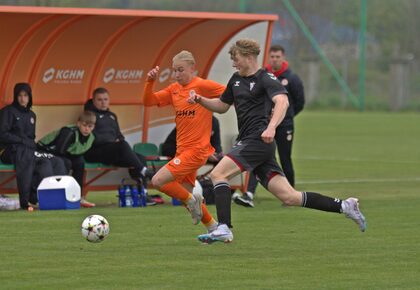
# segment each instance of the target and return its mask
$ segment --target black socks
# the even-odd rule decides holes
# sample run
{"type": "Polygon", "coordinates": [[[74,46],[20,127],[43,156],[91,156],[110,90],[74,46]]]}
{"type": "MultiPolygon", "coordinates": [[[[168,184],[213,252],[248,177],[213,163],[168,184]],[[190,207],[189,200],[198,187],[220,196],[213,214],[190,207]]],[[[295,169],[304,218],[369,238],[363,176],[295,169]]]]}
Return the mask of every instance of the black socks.
{"type": "Polygon", "coordinates": [[[231,221],[231,189],[229,184],[225,182],[222,182],[215,185],[214,184],[215,202],[217,210],[217,214],[218,222],[222,224],[226,224],[229,228],[232,228],[231,221]]]}
{"type": "Polygon", "coordinates": [[[341,211],[341,205],[342,201],[340,199],[336,198],[334,199],[330,197],[324,196],[318,193],[310,192],[302,192],[302,207],[305,207],[324,211],[331,212],[335,212],[340,213],[341,211]]]}

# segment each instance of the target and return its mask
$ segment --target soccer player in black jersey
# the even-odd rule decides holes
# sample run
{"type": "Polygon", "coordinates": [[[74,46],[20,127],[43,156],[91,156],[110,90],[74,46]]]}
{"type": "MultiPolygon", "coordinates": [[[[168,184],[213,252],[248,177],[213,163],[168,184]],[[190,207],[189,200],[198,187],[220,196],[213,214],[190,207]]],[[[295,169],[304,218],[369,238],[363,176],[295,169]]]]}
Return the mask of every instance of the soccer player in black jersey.
{"type": "Polygon", "coordinates": [[[263,186],[285,204],[289,206],[299,206],[331,212],[343,213],[357,223],[362,233],[366,228],[366,222],[358,206],[358,199],[350,198],[343,200],[329,197],[313,192],[298,192],[289,184],[275,158],[275,143],[273,142],[277,126],[281,123],[289,106],[287,92],[274,75],[259,68],[257,57],[260,52],[259,44],[253,40],[247,39],[240,39],[229,50],[234,67],[238,70],[230,79],[226,89],[220,98],[209,99],[196,94],[189,97],[188,102],[197,103],[211,111],[224,113],[234,104],[237,116],[239,134],[237,142],[213,170],[210,175],[214,186],[216,207],[219,225],[214,231],[198,236],[200,242],[209,243],[217,241],[230,242],[234,239],[231,230],[231,191],[228,180],[246,170],[253,171],[263,186]]]}

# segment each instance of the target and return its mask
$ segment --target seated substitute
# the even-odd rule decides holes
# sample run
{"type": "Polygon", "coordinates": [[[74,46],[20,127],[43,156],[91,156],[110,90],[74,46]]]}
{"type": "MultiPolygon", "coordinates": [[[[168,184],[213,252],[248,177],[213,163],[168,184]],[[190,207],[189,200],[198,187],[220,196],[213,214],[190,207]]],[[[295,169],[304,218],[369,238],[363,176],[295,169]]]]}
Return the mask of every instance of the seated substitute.
{"type": "MultiPolygon", "coordinates": [[[[83,154],[90,149],[95,139],[95,138],[91,131],[95,128],[96,117],[95,113],[88,111],[84,111],[80,115],[76,124],[74,124],[63,127],[59,130],[54,131],[45,136],[37,143],[37,147],[41,150],[53,154],[62,158],[65,162],[67,170],[71,171],[73,176],[83,190],[83,179],[85,164],[83,157],[83,154]]],[[[96,205],[86,200],[86,194],[82,191],[82,197],[80,203],[82,207],[92,207],[96,205]]]]}
{"type": "Polygon", "coordinates": [[[35,135],[36,115],[32,110],[32,89],[28,83],[17,83],[14,88],[14,96],[12,104],[6,106],[0,110],[0,160],[6,164],[15,164],[16,178],[19,195],[20,207],[25,210],[33,211],[33,207],[38,202],[36,189],[43,178],[55,175],[63,175],[67,173],[63,160],[53,155],[36,151],[35,135]]]}
{"type": "Polygon", "coordinates": [[[146,167],[146,158],[140,154],[136,154],[125,140],[125,138],[121,132],[116,114],[110,111],[109,107],[110,103],[110,98],[108,90],[104,88],[97,88],[93,91],[92,98],[85,103],[85,110],[94,112],[96,115],[96,123],[93,132],[95,139],[91,148],[85,153],[84,157],[87,162],[100,162],[109,165],[121,167],[127,167],[131,178],[146,185],[146,180],[153,176],[153,172],[146,167]]]}

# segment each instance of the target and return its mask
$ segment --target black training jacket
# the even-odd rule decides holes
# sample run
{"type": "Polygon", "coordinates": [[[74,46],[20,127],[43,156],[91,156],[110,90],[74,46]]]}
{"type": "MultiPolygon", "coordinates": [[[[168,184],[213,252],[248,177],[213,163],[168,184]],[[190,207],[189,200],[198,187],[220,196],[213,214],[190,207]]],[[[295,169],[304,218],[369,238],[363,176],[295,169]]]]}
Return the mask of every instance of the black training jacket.
{"type": "Polygon", "coordinates": [[[93,132],[95,136],[95,140],[93,146],[98,146],[110,143],[114,143],[117,139],[120,140],[124,140],[124,137],[121,132],[119,127],[118,120],[116,114],[108,110],[104,111],[97,109],[94,105],[91,99],[86,102],[84,108],[85,110],[94,112],[96,115],[96,121],[95,128],[93,132]]]}
{"type": "Polygon", "coordinates": [[[278,76],[278,78],[281,83],[286,89],[288,91],[289,105],[285,117],[282,122],[279,126],[285,126],[293,124],[293,118],[303,109],[305,102],[304,92],[304,88],[301,79],[289,69],[286,69],[283,73],[278,76]]]}

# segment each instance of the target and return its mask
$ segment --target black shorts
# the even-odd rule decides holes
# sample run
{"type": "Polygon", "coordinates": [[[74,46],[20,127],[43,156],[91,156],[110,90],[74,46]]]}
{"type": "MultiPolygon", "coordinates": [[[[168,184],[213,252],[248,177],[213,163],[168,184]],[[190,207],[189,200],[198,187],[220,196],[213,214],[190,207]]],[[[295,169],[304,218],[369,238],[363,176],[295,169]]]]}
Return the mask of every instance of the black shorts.
{"type": "Polygon", "coordinates": [[[275,142],[270,143],[266,143],[261,139],[248,139],[244,140],[238,141],[227,155],[230,158],[240,167],[241,171],[253,171],[257,178],[264,187],[267,188],[268,183],[272,177],[278,174],[285,176],[277,162],[275,156],[276,147],[275,142]]]}

